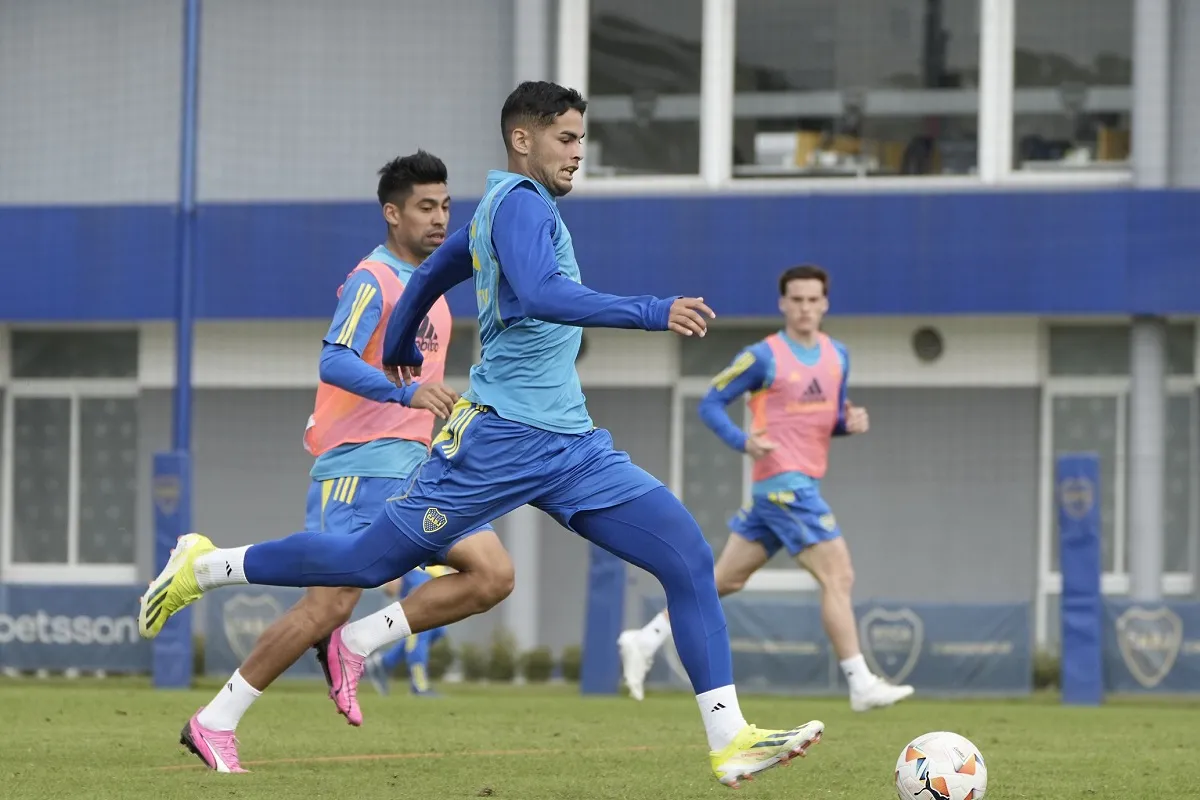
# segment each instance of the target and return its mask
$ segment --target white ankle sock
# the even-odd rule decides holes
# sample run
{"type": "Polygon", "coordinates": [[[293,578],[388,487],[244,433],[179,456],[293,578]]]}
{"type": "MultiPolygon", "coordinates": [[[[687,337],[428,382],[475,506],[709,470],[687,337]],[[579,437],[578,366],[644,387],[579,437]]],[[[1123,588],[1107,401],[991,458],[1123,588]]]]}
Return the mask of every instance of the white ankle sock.
{"type": "Polygon", "coordinates": [[[868,667],[862,654],[860,654],[841,661],[840,666],[847,679],[851,693],[863,690],[869,686],[875,677],[868,667]]]}
{"type": "Polygon", "coordinates": [[[228,682],[222,688],[208,705],[201,710],[198,716],[198,723],[205,728],[218,731],[234,731],[242,716],[262,692],[249,685],[241,675],[239,671],[235,671],[228,682]]]}
{"type": "Polygon", "coordinates": [[[400,603],[395,602],[381,610],[359,620],[349,623],[343,628],[341,633],[343,642],[350,651],[364,657],[386,646],[402,640],[411,634],[410,627],[400,603]]]}
{"type": "Polygon", "coordinates": [[[658,614],[645,626],[640,631],[643,642],[649,646],[653,651],[657,651],[671,634],[671,629],[667,612],[663,611],[658,614]]]}
{"type": "Polygon", "coordinates": [[[243,566],[245,555],[250,546],[237,547],[239,548],[219,549],[198,557],[194,563],[194,571],[200,588],[205,591],[223,586],[247,584],[243,566]]]}
{"type": "Polygon", "coordinates": [[[735,686],[729,685],[702,693],[696,696],[711,751],[719,751],[728,745],[747,723],[740,710],[735,686]]]}

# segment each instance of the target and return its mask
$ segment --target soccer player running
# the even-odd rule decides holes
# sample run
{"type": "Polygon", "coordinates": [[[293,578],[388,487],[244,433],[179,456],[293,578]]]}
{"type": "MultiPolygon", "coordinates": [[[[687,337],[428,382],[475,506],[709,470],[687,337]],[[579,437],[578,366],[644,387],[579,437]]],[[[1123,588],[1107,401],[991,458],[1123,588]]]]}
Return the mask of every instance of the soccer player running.
{"type": "MultiPolygon", "coordinates": [[[[315,456],[307,500],[306,529],[347,536],[365,529],[380,513],[387,498],[403,493],[407,480],[427,456],[436,416],[447,419],[458,396],[441,382],[451,331],[451,315],[444,299],[438,299],[422,322],[416,344],[424,354],[426,369],[421,383],[398,389],[381,371],[382,343],[389,314],[419,265],[444,241],[449,211],[446,165],[437,157],[423,151],[391,161],[379,171],[378,197],[387,226],[387,239],[355,267],[339,290],[338,306],[322,347],[315,407],[304,434],[305,448],[315,456]]],[[[337,709],[355,726],[363,721],[355,692],[364,657],[372,651],[372,617],[355,624],[359,636],[334,631],[350,618],[363,589],[332,585],[311,588],[302,599],[260,636],[251,654],[208,704],[190,719],[181,734],[181,742],[214,771],[241,773],[235,731],[240,719],[262,692],[315,643],[337,709]]],[[[459,584],[464,591],[484,594],[483,604],[495,604],[510,592],[513,565],[486,523],[479,523],[484,535],[463,541],[449,558],[473,580],[459,584]]]]}
{"type": "MultiPolygon", "coordinates": [[[[748,579],[782,547],[816,578],[820,588],[823,624],[849,684],[851,708],[856,711],[891,705],[913,694],[912,686],[891,686],[869,670],[861,653],[851,594],[853,575],[850,553],[830,508],[820,493],[820,481],[825,475],[832,436],[866,433],[869,427],[868,413],[846,400],[850,357],[845,346],[820,331],[821,322],[828,309],[828,275],[820,267],[804,265],[787,269],[779,279],[779,308],[785,319],[784,329],[742,351],[714,380],[698,409],[703,422],[728,445],[752,458],[752,502],[730,520],[731,533],[715,568],[717,591],[723,596],[742,590],[748,579]],[[751,392],[752,432],[748,436],[729,417],[725,407],[751,392]]],[[[643,700],[645,678],[657,651],[671,631],[666,609],[641,629],[624,631],[618,640],[625,681],[633,698],[643,700]]]]}
{"type": "MultiPolygon", "coordinates": [[[[388,501],[382,514],[360,534],[338,538],[307,532],[253,546],[218,549],[200,533],[182,536],[168,564],[144,594],[139,618],[143,635],[153,637],[167,617],[213,588],[235,584],[377,586],[409,571],[473,528],[527,503],[539,508],[576,533],[654,575],[663,585],[673,620],[676,646],[692,682],[709,744],[711,769],[719,781],[730,786],[803,753],[822,736],[823,723],[814,720],[787,730],[760,730],[746,722],[738,703],[725,618],[715,585],[713,554],[695,520],[668,489],[615,448],[610,434],[592,424],[575,367],[583,327],[628,328],[703,336],[712,311],[698,298],[622,297],[598,293],[583,287],[570,235],[556,202],[569,192],[581,161],[586,101],[575,91],[549,82],[525,82],[509,95],[500,114],[509,170],[491,172],[469,229],[452,234],[414,277],[390,319],[383,362],[403,384],[422,372],[422,356],[414,342],[420,320],[437,298],[458,283],[474,278],[483,348],[480,363],[472,367],[470,385],[406,493],[388,501]]],[[[406,599],[410,604],[456,575],[428,581],[406,599]]],[[[417,625],[409,614],[404,633],[428,629],[432,624],[417,625]]],[[[455,621],[448,613],[437,624],[455,621]]]]}

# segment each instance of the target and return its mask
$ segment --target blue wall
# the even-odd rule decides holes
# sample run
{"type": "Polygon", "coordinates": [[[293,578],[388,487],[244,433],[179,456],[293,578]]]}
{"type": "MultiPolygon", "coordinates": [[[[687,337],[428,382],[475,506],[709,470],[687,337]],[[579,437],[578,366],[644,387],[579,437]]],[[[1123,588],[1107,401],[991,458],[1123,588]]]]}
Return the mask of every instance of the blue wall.
{"type": "MultiPolygon", "coordinates": [[[[802,261],[817,261],[833,271],[833,298],[839,314],[942,314],[1003,313],[1041,314],[1200,313],[1200,191],[1108,191],[1070,192],[764,196],[707,195],[681,198],[575,198],[562,202],[587,283],[596,290],[625,294],[702,294],[721,315],[774,315],[775,277],[783,267],[802,261]]],[[[175,214],[171,207],[0,208],[0,321],[166,319],[173,316],[175,214]]],[[[197,311],[200,318],[322,318],[332,313],[335,289],[356,261],[381,239],[381,220],[375,204],[206,204],[199,209],[197,311]]],[[[450,297],[455,314],[474,315],[471,288],[461,285],[450,297]]],[[[474,202],[459,201],[452,211],[455,226],[468,222],[474,202]]]]}

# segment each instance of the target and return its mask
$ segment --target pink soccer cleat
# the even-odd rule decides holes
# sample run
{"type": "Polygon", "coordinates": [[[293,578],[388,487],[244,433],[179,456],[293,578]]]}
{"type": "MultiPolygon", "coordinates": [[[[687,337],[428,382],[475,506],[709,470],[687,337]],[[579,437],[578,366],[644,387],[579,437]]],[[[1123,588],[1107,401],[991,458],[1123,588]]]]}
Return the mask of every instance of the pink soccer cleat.
{"type": "Polygon", "coordinates": [[[220,773],[243,773],[248,772],[240,766],[236,740],[234,731],[218,731],[205,728],[197,721],[201,708],[188,722],[181,731],[180,743],[199,758],[209,768],[220,773]]]}
{"type": "Polygon", "coordinates": [[[350,651],[343,643],[341,633],[343,628],[339,627],[326,639],[317,644],[317,656],[326,678],[329,689],[329,695],[334,701],[338,711],[344,716],[351,725],[358,726],[362,725],[363,717],[357,698],[357,688],[365,669],[365,658],[350,651]]]}

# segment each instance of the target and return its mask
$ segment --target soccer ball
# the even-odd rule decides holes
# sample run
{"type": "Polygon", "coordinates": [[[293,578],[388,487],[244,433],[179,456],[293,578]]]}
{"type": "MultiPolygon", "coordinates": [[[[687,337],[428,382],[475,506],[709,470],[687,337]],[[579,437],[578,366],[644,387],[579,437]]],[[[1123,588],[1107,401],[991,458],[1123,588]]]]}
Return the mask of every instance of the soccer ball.
{"type": "Polygon", "coordinates": [[[987,786],[987,772],[984,760],[977,747],[965,737],[952,732],[941,731],[924,734],[905,746],[896,763],[895,782],[899,800],[983,800],[987,786]]]}

